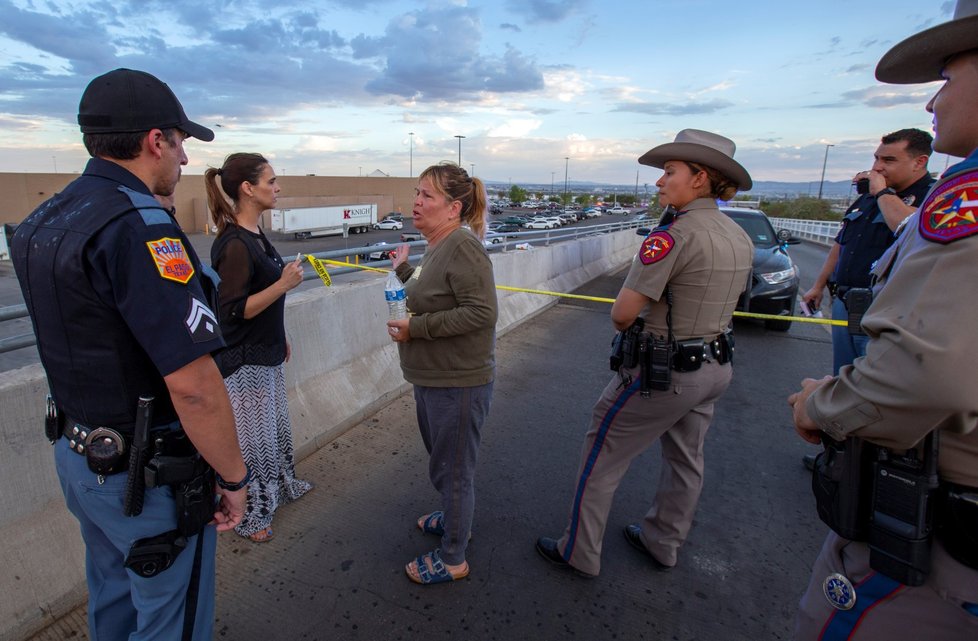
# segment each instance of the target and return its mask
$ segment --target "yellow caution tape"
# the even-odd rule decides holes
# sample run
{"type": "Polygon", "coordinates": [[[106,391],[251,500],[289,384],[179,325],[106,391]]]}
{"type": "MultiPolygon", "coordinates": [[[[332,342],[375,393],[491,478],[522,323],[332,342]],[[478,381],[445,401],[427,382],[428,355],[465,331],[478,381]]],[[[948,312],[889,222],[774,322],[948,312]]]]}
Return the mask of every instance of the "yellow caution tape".
{"type": "Polygon", "coordinates": [[[383,273],[387,273],[391,270],[366,266],[342,261],[338,261],[327,259],[317,259],[324,263],[336,266],[357,268],[363,270],[378,272],[383,273]]]}
{"type": "MultiPolygon", "coordinates": [[[[836,326],[846,326],[848,321],[822,318],[778,315],[734,311],[733,316],[769,320],[789,321],[836,326]]],[[[588,296],[541,290],[522,288],[500,285],[496,285],[496,289],[514,292],[533,294],[614,304],[615,299],[611,298],[588,296]]],[[[345,267],[352,267],[376,272],[387,273],[392,270],[364,266],[346,262],[323,259],[315,259],[311,254],[308,258],[328,286],[328,275],[323,267],[314,261],[345,267]]]]}
{"type": "Polygon", "coordinates": [[[322,261],[311,255],[307,255],[306,257],[317,273],[323,282],[325,286],[330,287],[331,285],[331,279],[322,261]]]}

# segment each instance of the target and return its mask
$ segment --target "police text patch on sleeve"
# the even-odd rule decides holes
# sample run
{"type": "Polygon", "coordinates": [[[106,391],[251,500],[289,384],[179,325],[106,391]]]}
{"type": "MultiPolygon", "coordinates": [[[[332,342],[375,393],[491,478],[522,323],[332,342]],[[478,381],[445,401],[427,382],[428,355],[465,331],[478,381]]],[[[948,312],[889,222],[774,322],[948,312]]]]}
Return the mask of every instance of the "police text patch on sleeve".
{"type": "Polygon", "coordinates": [[[181,240],[165,237],[160,239],[146,242],[149,251],[162,278],[186,284],[194,274],[193,266],[181,240]]]}
{"type": "Polygon", "coordinates": [[[641,262],[645,265],[650,265],[663,259],[673,247],[675,242],[672,236],[667,231],[653,231],[643,242],[638,254],[641,262]]]}

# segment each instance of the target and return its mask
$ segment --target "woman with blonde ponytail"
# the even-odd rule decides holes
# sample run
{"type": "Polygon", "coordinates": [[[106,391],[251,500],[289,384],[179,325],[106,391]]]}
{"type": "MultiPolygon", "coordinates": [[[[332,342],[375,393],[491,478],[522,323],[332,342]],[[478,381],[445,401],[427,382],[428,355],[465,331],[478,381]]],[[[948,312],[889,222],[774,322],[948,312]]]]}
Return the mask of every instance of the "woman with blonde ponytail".
{"type": "Polygon", "coordinates": [[[230,396],[243,456],[251,471],[247,510],[235,532],[256,542],[269,541],[273,535],[271,524],[276,508],[305,494],[312,485],[295,477],[292,433],[288,411],[283,364],[290,358],[290,347],[285,334],[284,320],[285,294],[302,282],[303,269],[298,261],[286,264],[262,232],[259,223],[263,211],[274,207],[280,190],[274,170],[262,155],[250,153],[236,153],[228,156],[220,169],[210,168],[204,173],[208,203],[218,235],[211,249],[211,262],[221,278],[219,293],[220,325],[227,346],[215,356],[230,396]]]}
{"type": "Polygon", "coordinates": [[[453,163],[444,163],[427,168],[420,176],[412,212],[413,223],[429,243],[418,267],[408,265],[409,246],[398,246],[393,262],[397,275],[405,285],[410,318],[388,321],[388,333],[398,345],[404,379],[413,384],[420,432],[430,456],[429,477],[440,498],[441,508],[419,517],[416,524],[423,532],[440,537],[440,547],[415,559],[404,568],[410,580],[423,585],[463,579],[470,571],[465,556],[474,514],[474,477],[481,430],[490,408],[495,370],[494,352],[496,320],[498,311],[492,264],[482,241],[486,226],[486,196],[484,184],[453,163]]]}

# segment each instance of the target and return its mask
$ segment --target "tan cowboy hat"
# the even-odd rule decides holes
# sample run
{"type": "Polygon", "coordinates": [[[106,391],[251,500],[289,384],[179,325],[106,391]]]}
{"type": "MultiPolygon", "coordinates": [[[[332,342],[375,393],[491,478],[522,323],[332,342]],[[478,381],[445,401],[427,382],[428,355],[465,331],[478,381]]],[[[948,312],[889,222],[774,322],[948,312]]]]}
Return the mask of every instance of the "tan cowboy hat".
{"type": "Polygon", "coordinates": [[[978,48],[978,0],[958,0],[952,20],[913,35],[893,46],[882,58],[877,66],[875,74],[877,79],[883,82],[898,84],[910,84],[941,80],[941,73],[946,63],[953,55],[978,48]]]}
{"type": "Polygon", "coordinates": [[[640,157],[638,163],[662,169],[667,161],[687,161],[702,164],[718,170],[735,183],[740,191],[746,191],[752,189],[752,180],[745,168],[733,159],[736,147],[733,141],[721,135],[697,129],[684,129],[677,134],[674,142],[660,145],[650,150],[640,157]]]}

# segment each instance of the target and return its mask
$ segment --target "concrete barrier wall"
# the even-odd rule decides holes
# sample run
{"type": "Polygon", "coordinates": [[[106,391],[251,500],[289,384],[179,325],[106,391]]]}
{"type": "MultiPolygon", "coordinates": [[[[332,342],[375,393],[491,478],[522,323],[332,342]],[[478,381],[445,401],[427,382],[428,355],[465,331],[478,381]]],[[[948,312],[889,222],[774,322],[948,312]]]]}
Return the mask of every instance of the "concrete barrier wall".
{"type": "MultiPolygon", "coordinates": [[[[39,364],[0,373],[0,433],[4,437],[0,453],[0,566],[0,641],[15,641],[31,635],[81,603],[85,597],[84,550],[76,521],[65,507],[53,463],[51,447],[42,434],[43,402],[48,386],[39,364]]],[[[297,458],[306,457],[408,389],[400,373],[396,348],[387,337],[382,274],[369,280],[319,288],[287,297],[287,331],[292,347],[292,360],[285,366],[297,458]]],[[[566,292],[630,261],[639,243],[632,230],[552,245],[492,254],[497,285],[566,292]]],[[[500,335],[556,303],[556,298],[541,295],[500,291],[497,331],[500,335]]]]}

